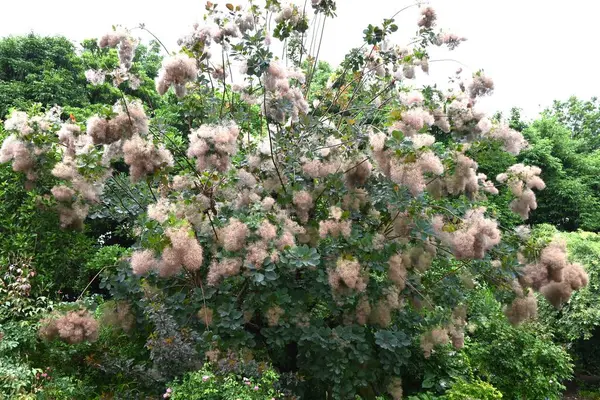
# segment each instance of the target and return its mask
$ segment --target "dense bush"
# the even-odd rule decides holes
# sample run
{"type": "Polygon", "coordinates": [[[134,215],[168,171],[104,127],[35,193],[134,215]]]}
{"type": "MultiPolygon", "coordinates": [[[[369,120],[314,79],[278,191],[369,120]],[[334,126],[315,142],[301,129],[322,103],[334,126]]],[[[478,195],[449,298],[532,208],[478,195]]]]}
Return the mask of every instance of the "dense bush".
{"type": "Polygon", "coordinates": [[[46,293],[61,290],[66,293],[71,292],[80,273],[81,267],[94,252],[94,240],[86,236],[80,232],[57,230],[58,218],[56,214],[46,211],[37,192],[24,190],[24,179],[10,170],[9,165],[0,165],[0,195],[3,200],[0,204],[0,225],[2,233],[0,237],[0,257],[3,266],[7,266],[11,258],[20,257],[29,258],[36,271],[36,280],[40,281],[40,286],[46,293]]]}
{"type": "Polygon", "coordinates": [[[87,104],[86,85],[83,62],[76,54],[74,45],[67,39],[62,37],[41,37],[31,34],[23,37],[10,37],[0,40],[0,118],[4,118],[11,107],[26,108],[33,102],[51,105],[58,104],[68,104],[74,106],[83,106],[87,104]]]}
{"type": "Polygon", "coordinates": [[[489,400],[503,399],[502,393],[488,383],[482,381],[478,381],[471,383],[462,381],[455,384],[453,386],[448,392],[446,396],[447,400],[470,400],[472,399],[489,400]]]}
{"type": "Polygon", "coordinates": [[[558,342],[564,344],[574,359],[576,376],[597,376],[600,372],[600,355],[597,350],[600,337],[600,316],[597,304],[599,285],[600,236],[596,233],[584,232],[560,233],[567,243],[571,260],[582,263],[586,267],[591,283],[584,289],[573,296],[571,300],[558,310],[547,304],[542,304],[540,311],[540,319],[547,327],[555,333],[558,342]]]}
{"type": "Polygon", "coordinates": [[[166,389],[164,397],[176,400],[265,400],[269,400],[282,395],[276,388],[279,377],[277,373],[268,367],[257,364],[254,369],[249,366],[245,366],[243,374],[238,371],[217,375],[206,365],[203,369],[186,375],[181,383],[175,382],[166,389]]]}
{"type": "Polygon", "coordinates": [[[476,313],[470,317],[473,331],[466,346],[466,352],[470,360],[470,364],[475,374],[490,383],[502,393],[505,399],[531,399],[536,398],[559,399],[564,388],[563,382],[572,376],[571,358],[562,347],[553,343],[551,333],[544,330],[542,325],[536,323],[514,327],[501,319],[501,310],[498,303],[492,297],[490,292],[478,298],[474,297],[471,309],[476,313]]]}
{"type": "MultiPolygon", "coordinates": [[[[15,385],[2,390],[9,394],[43,393],[58,397],[112,396],[126,398],[157,396],[177,398],[267,398],[296,395],[305,398],[399,398],[425,389],[450,399],[489,398],[556,398],[571,372],[570,359],[545,331],[521,324],[537,314],[536,291],[559,307],[588,282],[584,268],[566,261],[566,248],[550,236],[528,235],[526,227],[513,228],[537,208],[536,192],[545,188],[540,168],[515,162],[528,142],[501,119],[491,119],[476,110],[478,99],[493,92],[494,82],[481,71],[453,77],[447,88],[416,85],[415,75],[428,72],[437,46],[453,50],[465,38],[437,29],[434,9],[422,8],[411,47],[392,46],[390,40],[398,28],[393,18],[367,27],[362,46],[350,51],[336,71],[318,63],[318,48],[307,47],[323,33],[321,22],[309,27],[308,10],[273,2],[243,10],[227,3],[224,8],[208,2],[206,26],[197,25],[181,41],[182,49],[164,59],[158,72],[157,44],[141,51],[132,32],[117,26],[97,41],[85,41],[83,56],[90,106],[73,103],[62,109],[33,107],[28,113],[13,111],[4,123],[6,133],[0,157],[16,171],[5,193],[16,199],[6,204],[1,218],[25,218],[29,225],[7,221],[25,244],[10,249],[37,269],[40,292],[49,284],[69,291],[68,302],[33,303],[38,309],[8,322],[28,325],[27,336],[12,340],[15,357],[7,357],[15,385]],[[36,373],[50,367],[57,378],[39,388],[36,373]],[[55,243],[58,237],[70,242],[66,251],[55,243]],[[32,238],[43,236],[43,251],[32,238]],[[14,214],[24,206],[31,214],[14,214]],[[156,75],[156,92],[150,88],[156,75]]],[[[335,15],[335,1],[312,1],[312,11],[320,22],[335,15]]]]}
{"type": "Polygon", "coordinates": [[[531,222],[536,224],[543,223],[549,223],[563,230],[573,230],[582,229],[590,231],[598,231],[600,227],[600,198],[598,197],[600,164],[600,153],[595,149],[590,148],[585,139],[574,137],[574,133],[553,120],[543,119],[535,122],[523,132],[531,144],[530,148],[522,154],[522,160],[527,163],[533,163],[540,166],[544,171],[542,176],[548,187],[539,196],[540,207],[533,217],[531,222]]]}

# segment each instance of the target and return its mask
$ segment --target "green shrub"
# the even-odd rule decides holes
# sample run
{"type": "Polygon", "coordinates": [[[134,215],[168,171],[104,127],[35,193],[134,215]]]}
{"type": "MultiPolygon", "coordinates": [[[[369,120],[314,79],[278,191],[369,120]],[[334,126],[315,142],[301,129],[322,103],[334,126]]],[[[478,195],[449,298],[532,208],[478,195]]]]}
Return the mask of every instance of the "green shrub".
{"type": "Polygon", "coordinates": [[[3,200],[0,204],[0,258],[3,264],[16,257],[30,260],[31,265],[35,270],[37,275],[35,279],[39,284],[40,291],[46,295],[55,293],[59,290],[66,294],[74,294],[73,288],[77,286],[78,277],[82,267],[95,251],[95,241],[81,232],[60,229],[58,217],[56,212],[42,208],[37,191],[28,191],[24,189],[24,178],[11,171],[10,165],[0,165],[0,196],[3,200]]]}
{"type": "Polygon", "coordinates": [[[80,273],[78,285],[78,289],[83,290],[89,285],[89,287],[96,288],[100,282],[99,275],[105,269],[116,265],[120,259],[127,250],[119,245],[110,245],[112,246],[101,247],[84,265],[80,273]]]}
{"type": "Polygon", "coordinates": [[[173,400],[269,400],[281,394],[274,387],[280,376],[272,369],[268,369],[261,373],[260,377],[256,378],[250,378],[232,373],[221,375],[214,374],[209,367],[205,366],[204,368],[198,371],[187,374],[181,382],[175,382],[168,387],[165,393],[173,400]]]}
{"type": "Polygon", "coordinates": [[[452,387],[446,394],[447,400],[493,400],[502,399],[502,394],[489,383],[477,380],[473,382],[460,381],[455,383],[452,387]]]}
{"type": "Polygon", "coordinates": [[[571,358],[563,348],[552,341],[552,335],[546,332],[540,324],[526,324],[519,326],[510,326],[502,314],[499,303],[494,301],[491,292],[484,291],[472,300],[471,309],[476,313],[470,317],[471,330],[474,330],[466,344],[465,351],[469,357],[474,374],[500,390],[506,399],[560,399],[564,387],[562,382],[572,377],[571,358]],[[487,309],[488,313],[483,312],[487,309]]]}

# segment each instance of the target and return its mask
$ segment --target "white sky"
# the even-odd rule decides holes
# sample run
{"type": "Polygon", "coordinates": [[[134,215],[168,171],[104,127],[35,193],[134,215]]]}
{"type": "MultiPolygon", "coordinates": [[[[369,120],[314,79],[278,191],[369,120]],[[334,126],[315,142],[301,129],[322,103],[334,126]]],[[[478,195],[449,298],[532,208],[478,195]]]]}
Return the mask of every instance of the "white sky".
{"type": "MultiPolygon", "coordinates": [[[[555,99],[565,99],[572,95],[587,98],[600,94],[600,81],[597,77],[598,57],[595,44],[598,34],[596,25],[600,11],[600,3],[593,0],[571,0],[567,2],[555,0],[430,0],[438,15],[438,26],[464,36],[470,39],[453,52],[435,53],[432,58],[454,58],[469,66],[473,71],[482,68],[494,79],[496,86],[495,94],[481,105],[486,111],[507,110],[514,106],[523,108],[526,116],[533,117],[555,99]]],[[[114,23],[133,28],[143,21],[173,52],[177,38],[187,33],[191,24],[202,19],[205,0],[98,0],[0,0],[0,36],[23,34],[30,32],[46,35],[61,34],[76,42],[104,34],[114,23]]],[[[406,0],[338,0],[338,18],[327,21],[324,42],[321,49],[321,58],[337,65],[347,50],[361,43],[362,31],[369,23],[376,24],[412,2],[406,0]]],[[[417,7],[400,14],[396,19],[405,42],[416,29],[417,7]]],[[[444,62],[430,64],[435,81],[444,84],[449,73],[457,68],[457,64],[444,62]]],[[[142,34],[142,39],[150,39],[148,35],[142,34]]]]}

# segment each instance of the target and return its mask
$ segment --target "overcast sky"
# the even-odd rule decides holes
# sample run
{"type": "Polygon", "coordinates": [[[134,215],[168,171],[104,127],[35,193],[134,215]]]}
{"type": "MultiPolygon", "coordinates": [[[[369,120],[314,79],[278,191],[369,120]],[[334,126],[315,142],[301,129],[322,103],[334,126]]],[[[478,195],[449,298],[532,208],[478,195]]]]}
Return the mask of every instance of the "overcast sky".
{"type": "MultiPolygon", "coordinates": [[[[433,0],[429,3],[438,11],[438,25],[468,38],[455,52],[433,54],[432,58],[452,58],[460,61],[474,71],[481,68],[495,80],[496,92],[481,105],[486,111],[507,110],[514,106],[523,108],[526,116],[533,117],[555,99],[565,99],[572,95],[587,98],[600,94],[600,80],[598,76],[597,25],[600,3],[592,0],[571,0],[567,2],[555,0],[433,0]]],[[[142,22],[171,48],[175,50],[177,38],[185,34],[193,23],[202,19],[205,0],[104,0],[100,1],[64,0],[0,0],[3,18],[0,24],[0,36],[23,34],[30,32],[46,35],[61,34],[78,43],[84,38],[99,37],[115,23],[133,27],[142,22]]],[[[338,0],[338,18],[327,22],[324,42],[321,51],[321,58],[334,64],[339,62],[347,50],[361,43],[362,31],[369,23],[377,24],[411,2],[404,0],[338,0]]],[[[414,7],[396,17],[400,28],[399,35],[415,33],[418,9],[414,7]]],[[[451,62],[441,62],[430,65],[437,82],[459,66],[451,62]]]]}

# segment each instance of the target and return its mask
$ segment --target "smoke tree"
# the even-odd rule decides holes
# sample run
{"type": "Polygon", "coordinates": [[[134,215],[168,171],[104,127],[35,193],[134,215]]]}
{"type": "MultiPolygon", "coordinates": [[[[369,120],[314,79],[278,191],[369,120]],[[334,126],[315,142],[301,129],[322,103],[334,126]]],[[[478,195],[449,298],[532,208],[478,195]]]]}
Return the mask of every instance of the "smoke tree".
{"type": "MultiPolygon", "coordinates": [[[[166,380],[182,372],[241,353],[270,360],[279,370],[303,375],[312,398],[388,395],[399,400],[410,364],[447,345],[462,348],[468,315],[464,302],[474,284],[494,286],[511,322],[517,324],[536,315],[536,291],[559,307],[576,290],[587,284],[587,275],[580,265],[567,263],[565,245],[556,241],[543,248],[526,247],[527,231],[501,228],[487,208],[487,198],[507,189],[514,198],[509,207],[525,221],[537,206],[535,191],[544,189],[539,167],[516,164],[495,179],[478,172],[478,164],[469,152],[473,143],[498,142],[508,153],[517,154],[528,144],[519,132],[477,110],[478,99],[493,92],[494,82],[482,71],[457,71],[444,86],[418,84],[434,65],[429,55],[431,47],[454,49],[466,39],[438,28],[436,13],[431,7],[423,7],[415,24],[416,34],[402,46],[389,40],[397,28],[393,17],[364,30],[364,44],[351,50],[323,87],[315,81],[324,22],[335,16],[336,4],[331,0],[316,0],[301,6],[268,0],[265,8],[252,4],[247,8],[207,3],[205,25],[195,25],[179,42],[181,50],[166,54],[155,89],[186,111],[174,127],[150,105],[124,95],[112,108],[83,121],[63,117],[59,107],[37,116],[15,110],[3,124],[9,135],[0,149],[0,160],[25,176],[25,184],[59,214],[63,229],[82,229],[89,214],[104,205],[116,185],[139,206],[132,210],[136,242],[117,272],[103,274],[103,284],[127,311],[111,319],[131,321],[131,313],[151,331],[139,329],[130,334],[146,335],[155,378],[166,380]],[[40,185],[51,177],[57,182],[52,188],[40,185]],[[125,171],[131,183],[117,179],[125,171]]],[[[91,70],[85,74],[91,84],[111,83],[117,89],[140,87],[140,79],[134,74],[135,31],[118,27],[98,40],[99,47],[117,49],[119,68],[91,70]]],[[[90,314],[80,311],[47,320],[42,336],[74,342],[93,339],[97,325],[90,314]]]]}

